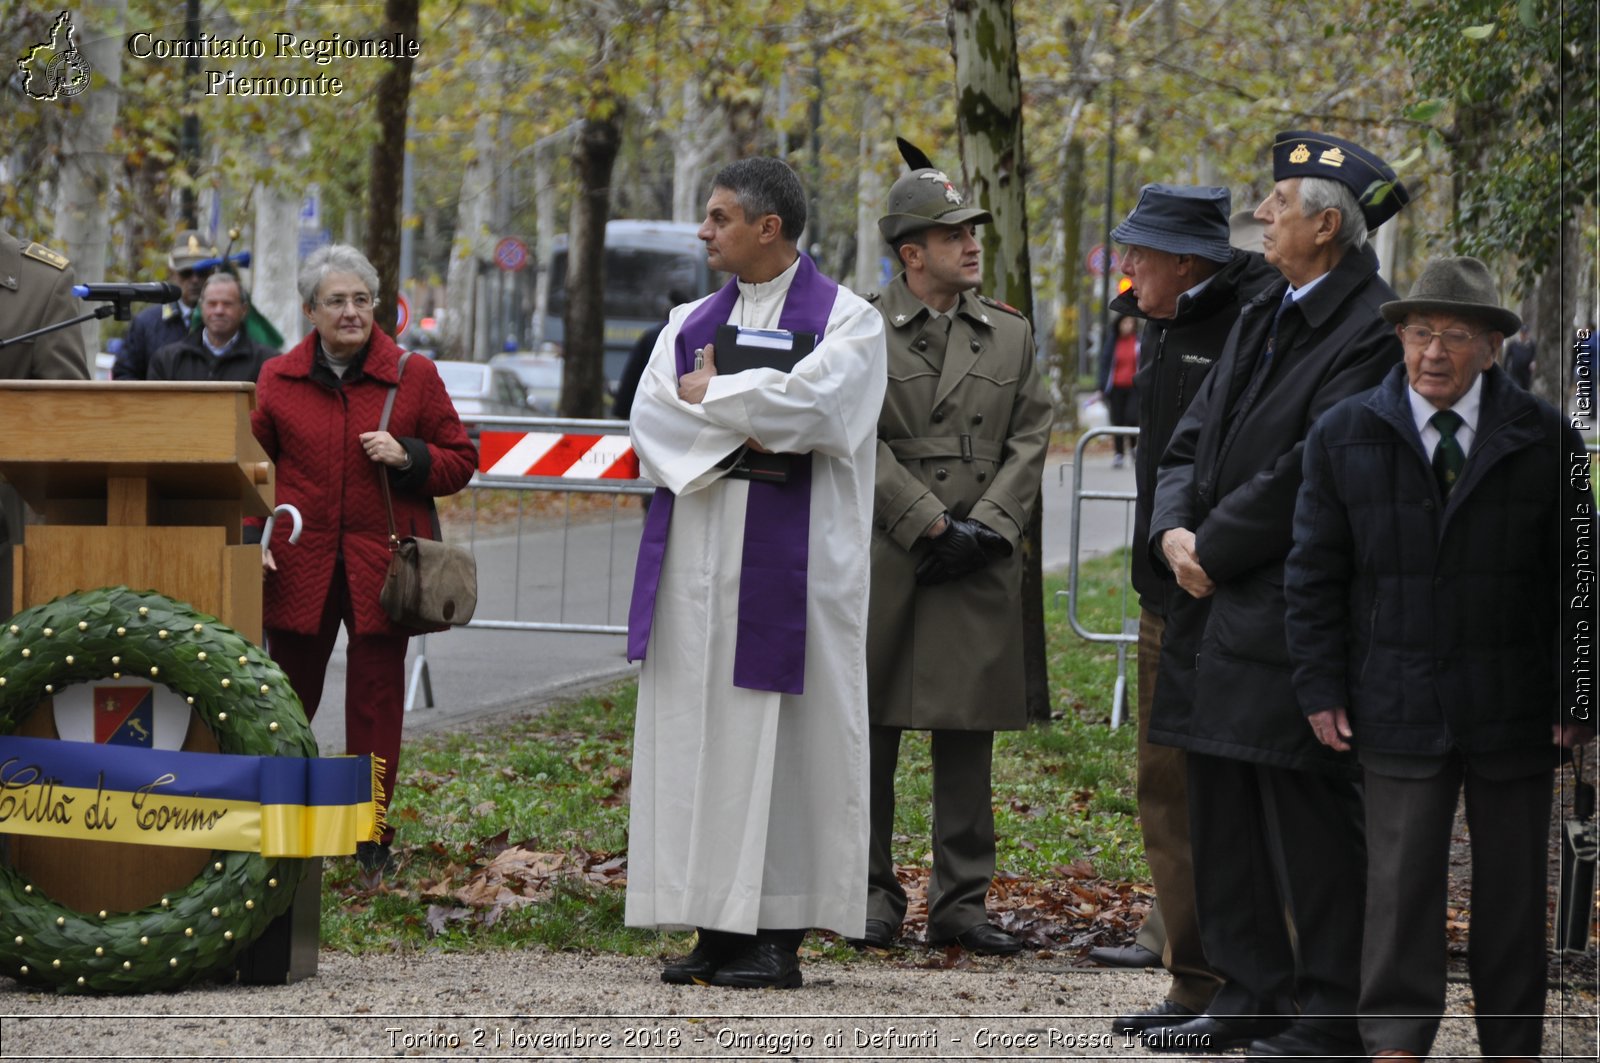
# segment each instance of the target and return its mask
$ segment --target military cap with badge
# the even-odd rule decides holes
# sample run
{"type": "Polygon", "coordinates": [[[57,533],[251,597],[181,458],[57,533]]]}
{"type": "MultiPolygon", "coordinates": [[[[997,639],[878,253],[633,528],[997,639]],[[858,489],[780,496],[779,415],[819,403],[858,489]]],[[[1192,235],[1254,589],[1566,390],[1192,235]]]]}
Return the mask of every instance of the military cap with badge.
{"type": "Polygon", "coordinates": [[[1277,181],[1300,177],[1315,177],[1333,180],[1348,186],[1363,212],[1369,231],[1375,229],[1394,216],[1410,201],[1409,193],[1392,168],[1378,156],[1350,141],[1327,134],[1302,131],[1286,131],[1278,134],[1273,143],[1273,177],[1277,181]]]}

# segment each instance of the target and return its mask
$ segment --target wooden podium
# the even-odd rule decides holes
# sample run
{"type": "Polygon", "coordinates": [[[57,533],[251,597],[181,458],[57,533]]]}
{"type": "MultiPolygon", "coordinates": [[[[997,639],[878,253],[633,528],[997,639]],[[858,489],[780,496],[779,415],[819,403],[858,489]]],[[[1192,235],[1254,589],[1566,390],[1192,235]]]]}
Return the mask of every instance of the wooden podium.
{"type": "MultiPolygon", "coordinates": [[[[275,470],[249,428],[255,388],[249,383],[175,383],[0,381],[0,474],[44,520],[27,528],[24,543],[13,551],[13,612],[81,590],[123,584],[137,590],[152,589],[212,615],[258,645],[263,642],[260,547],[242,542],[242,520],[272,512],[275,470]]],[[[55,901],[81,911],[130,911],[158,901],[163,893],[188,886],[211,856],[203,850],[11,836],[11,862],[55,901]]],[[[48,699],[27,720],[17,733],[59,739],[48,699]]],[[[192,711],[184,750],[217,751],[211,732],[192,711]]]]}

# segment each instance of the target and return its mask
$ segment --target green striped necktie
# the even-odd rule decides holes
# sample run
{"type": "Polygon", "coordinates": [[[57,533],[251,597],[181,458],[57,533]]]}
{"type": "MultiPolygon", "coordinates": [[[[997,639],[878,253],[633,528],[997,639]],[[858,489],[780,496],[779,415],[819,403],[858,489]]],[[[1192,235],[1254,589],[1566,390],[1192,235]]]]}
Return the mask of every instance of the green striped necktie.
{"type": "Polygon", "coordinates": [[[1440,439],[1435,449],[1432,462],[1434,472],[1443,496],[1448,497],[1459,477],[1465,462],[1465,455],[1455,435],[1463,423],[1462,418],[1452,410],[1439,410],[1430,419],[1430,424],[1440,432],[1440,439]]]}

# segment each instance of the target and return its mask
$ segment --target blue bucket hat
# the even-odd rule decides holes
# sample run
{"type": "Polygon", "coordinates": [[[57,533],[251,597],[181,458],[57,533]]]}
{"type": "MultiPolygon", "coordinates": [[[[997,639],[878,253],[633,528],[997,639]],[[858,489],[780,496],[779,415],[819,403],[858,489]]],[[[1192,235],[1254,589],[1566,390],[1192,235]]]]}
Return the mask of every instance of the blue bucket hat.
{"type": "Polygon", "coordinates": [[[1229,235],[1230,192],[1225,188],[1210,186],[1180,186],[1151,183],[1143,187],[1135,207],[1111,235],[1119,243],[1152,248],[1174,254],[1192,254],[1216,262],[1228,262],[1232,256],[1229,235]]]}

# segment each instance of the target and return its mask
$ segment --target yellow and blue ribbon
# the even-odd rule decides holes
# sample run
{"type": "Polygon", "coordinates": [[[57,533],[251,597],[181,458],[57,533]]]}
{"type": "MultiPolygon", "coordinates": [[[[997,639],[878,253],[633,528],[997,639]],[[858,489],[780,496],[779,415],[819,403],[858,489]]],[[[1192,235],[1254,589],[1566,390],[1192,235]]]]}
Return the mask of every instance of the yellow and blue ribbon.
{"type": "Polygon", "coordinates": [[[381,771],[369,756],[312,758],[186,752],[0,735],[0,832],[49,837],[255,852],[267,857],[299,858],[353,853],[358,842],[375,839],[383,821],[381,771]]]}

